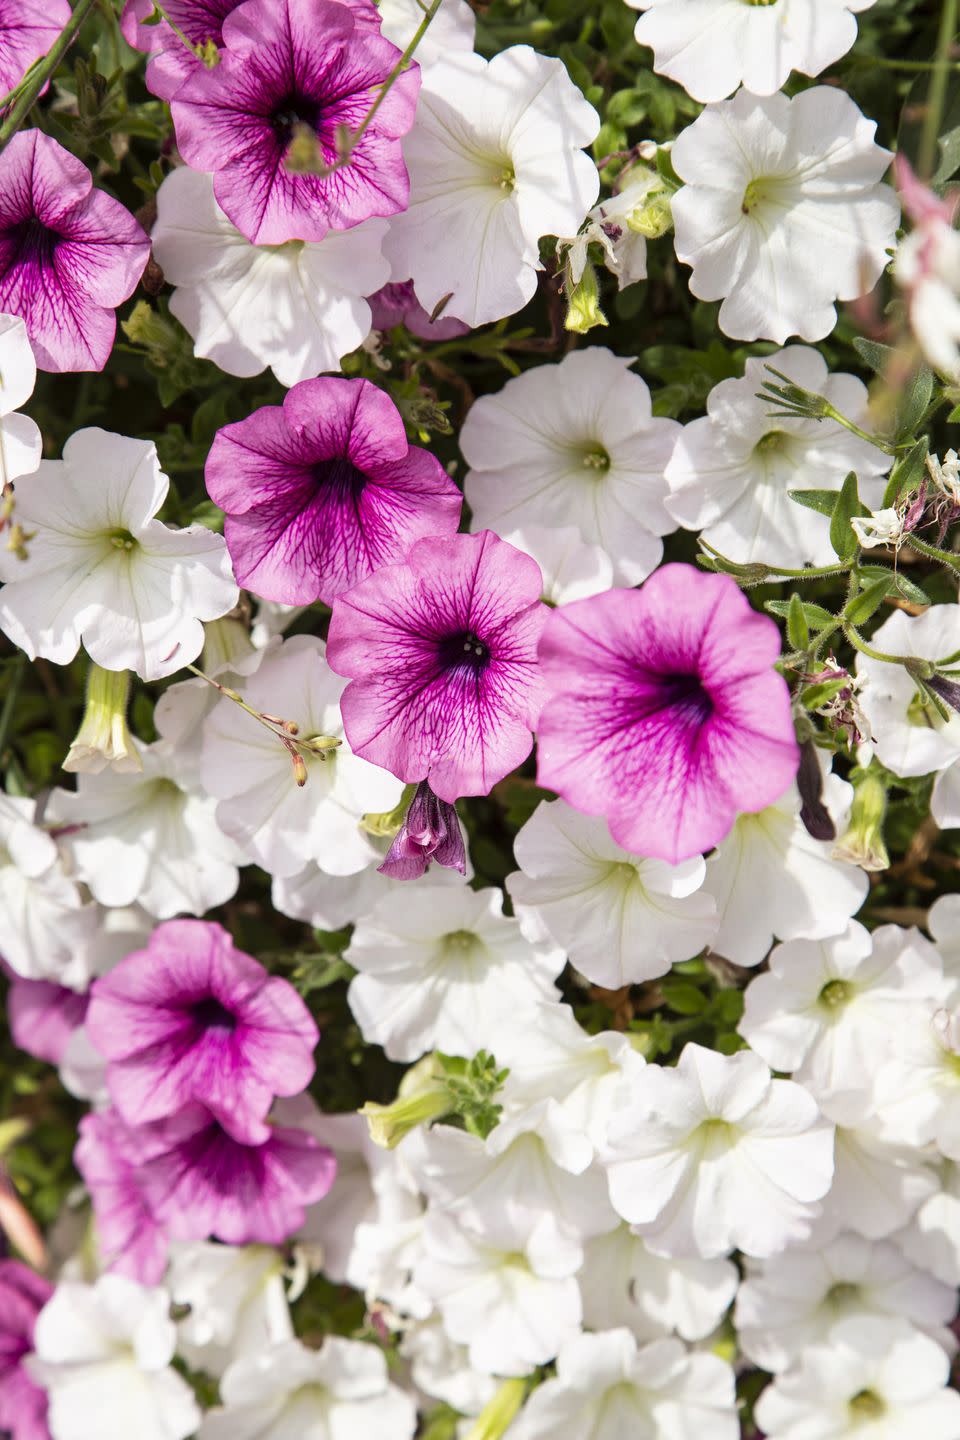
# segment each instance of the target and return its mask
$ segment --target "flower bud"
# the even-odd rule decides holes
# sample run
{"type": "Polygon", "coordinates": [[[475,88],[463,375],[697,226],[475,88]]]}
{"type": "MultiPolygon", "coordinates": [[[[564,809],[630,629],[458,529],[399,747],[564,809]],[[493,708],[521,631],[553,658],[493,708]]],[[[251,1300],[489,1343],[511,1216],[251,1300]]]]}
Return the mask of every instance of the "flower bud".
{"type": "Polygon", "coordinates": [[[626,224],[630,230],[649,239],[657,239],[667,233],[673,226],[670,193],[664,187],[651,191],[645,202],[626,217],[626,224]]]}
{"type": "Polygon", "coordinates": [[[482,1410],[471,1427],[466,1433],[464,1440],[500,1440],[504,1436],[520,1408],[525,1397],[526,1383],[523,1379],[508,1379],[501,1384],[492,1398],[482,1410]]]}
{"type": "MultiPolygon", "coordinates": [[[[462,834],[454,805],[439,799],[432,791],[427,781],[422,781],[417,787],[406,813],[379,871],[393,879],[406,880],[418,878],[426,872],[431,862],[466,873],[466,854],[462,834]]],[[[386,817],[365,817],[365,821],[393,819],[386,817]]],[[[394,833],[385,829],[378,833],[394,833]]]]}
{"type": "Polygon", "coordinates": [[[87,702],[80,728],[71,745],[62,767],[65,771],[97,774],[108,768],[117,773],[141,772],[142,764],[136,745],[127,725],[126,713],[129,694],[130,676],[128,671],[108,671],[91,663],[87,685],[87,702]]]}
{"type": "Polygon", "coordinates": [[[866,770],[854,771],[850,777],[855,789],[854,798],[848,828],[838,841],[832,852],[833,858],[853,863],[866,871],[882,871],[889,867],[890,861],[883,835],[883,826],[887,805],[887,787],[879,770],[872,766],[866,770]]]}
{"type": "Polygon", "coordinates": [[[593,264],[588,262],[584,267],[579,281],[572,290],[568,290],[568,305],[564,328],[579,334],[585,334],[597,326],[607,326],[608,322],[599,305],[599,289],[596,270],[593,264]]]}
{"type": "Polygon", "coordinates": [[[374,1144],[386,1149],[394,1149],[410,1131],[450,1113],[454,1107],[450,1091],[443,1079],[438,1078],[437,1063],[433,1055],[428,1055],[406,1072],[399,1087],[397,1098],[387,1106],[369,1101],[358,1111],[367,1121],[370,1137],[374,1144]]]}

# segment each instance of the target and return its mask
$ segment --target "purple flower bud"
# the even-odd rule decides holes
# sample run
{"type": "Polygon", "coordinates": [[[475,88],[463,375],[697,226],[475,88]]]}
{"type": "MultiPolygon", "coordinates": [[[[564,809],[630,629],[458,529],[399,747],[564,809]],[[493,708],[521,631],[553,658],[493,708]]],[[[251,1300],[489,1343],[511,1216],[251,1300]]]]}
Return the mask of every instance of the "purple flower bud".
{"type": "Polygon", "coordinates": [[[939,698],[956,711],[960,712],[960,684],[943,674],[935,674],[924,681],[925,685],[936,694],[939,698]]]}
{"type": "Polygon", "coordinates": [[[411,802],[404,821],[379,869],[380,873],[399,880],[415,879],[423,875],[432,861],[465,874],[466,862],[465,848],[459,822],[454,805],[436,797],[427,781],[421,781],[411,802]]]}
{"type": "Polygon", "coordinates": [[[823,775],[813,740],[807,740],[800,746],[800,761],[796,780],[802,803],[800,814],[802,822],[812,838],[822,841],[829,841],[836,838],[836,827],[822,799],[823,775]]]}

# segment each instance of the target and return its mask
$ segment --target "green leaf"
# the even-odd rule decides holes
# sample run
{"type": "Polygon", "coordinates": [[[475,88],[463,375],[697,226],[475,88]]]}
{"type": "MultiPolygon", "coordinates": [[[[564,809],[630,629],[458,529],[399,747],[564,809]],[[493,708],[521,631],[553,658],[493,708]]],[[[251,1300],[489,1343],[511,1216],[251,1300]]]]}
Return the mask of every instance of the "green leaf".
{"type": "Polygon", "coordinates": [[[817,489],[788,490],[789,498],[800,505],[818,512],[827,516],[832,516],[837,502],[838,494],[837,490],[817,489]]]}
{"type": "Polygon", "coordinates": [[[897,408],[895,438],[898,444],[913,439],[916,428],[921,423],[931,402],[934,386],[934,374],[928,367],[921,365],[903,389],[897,408]]]}
{"type": "Polygon", "coordinates": [[[926,458],[929,450],[929,437],[923,435],[905,455],[898,459],[893,468],[883,497],[882,508],[889,508],[895,505],[899,499],[908,494],[918,487],[924,475],[926,458]]]}
{"type": "Polygon", "coordinates": [[[852,341],[854,348],[860,357],[877,375],[882,376],[885,372],[891,357],[894,353],[892,348],[861,336],[855,336],[852,341]]]}
{"type": "Polygon", "coordinates": [[[707,1008],[708,1000],[702,991],[688,981],[663,981],[661,988],[667,1006],[678,1014],[690,1016],[700,1014],[707,1008]]]}
{"type": "Polygon", "coordinates": [[[939,163],[932,179],[932,184],[934,188],[942,185],[960,170],[960,125],[941,135],[938,140],[940,155],[939,163]]]}
{"type": "MultiPolygon", "coordinates": [[[[811,629],[821,630],[837,624],[837,619],[835,615],[823,607],[811,602],[801,602],[804,616],[807,624],[811,629]]],[[[765,609],[781,618],[787,618],[790,612],[793,599],[800,599],[794,595],[790,601],[769,600],[765,604],[765,609]]]]}
{"type": "Polygon", "coordinates": [[[790,643],[796,651],[805,651],[810,645],[810,632],[804,611],[804,605],[799,595],[795,591],[790,598],[787,619],[787,633],[790,643]]]}
{"type": "Polygon", "coordinates": [[[890,573],[893,578],[889,593],[895,592],[904,599],[918,605],[927,606],[931,605],[933,601],[926,591],[900,571],[885,572],[885,567],[879,566],[861,566],[859,572],[863,580],[879,578],[883,573],[890,573]]]}
{"type": "Polygon", "coordinates": [[[806,686],[801,693],[801,702],[806,709],[813,711],[833,699],[849,682],[848,678],[844,677],[839,679],[816,683],[806,686]]]}
{"type": "Polygon", "coordinates": [[[833,511],[830,528],[830,540],[834,550],[840,560],[849,560],[855,556],[859,548],[859,543],[850,523],[852,518],[870,513],[859,499],[856,474],[852,472],[846,476],[833,511]]]}
{"type": "Polygon", "coordinates": [[[848,621],[855,626],[859,626],[871,616],[890,592],[893,587],[894,577],[892,571],[888,571],[884,576],[870,581],[863,591],[851,600],[845,608],[844,613],[848,621]]]}

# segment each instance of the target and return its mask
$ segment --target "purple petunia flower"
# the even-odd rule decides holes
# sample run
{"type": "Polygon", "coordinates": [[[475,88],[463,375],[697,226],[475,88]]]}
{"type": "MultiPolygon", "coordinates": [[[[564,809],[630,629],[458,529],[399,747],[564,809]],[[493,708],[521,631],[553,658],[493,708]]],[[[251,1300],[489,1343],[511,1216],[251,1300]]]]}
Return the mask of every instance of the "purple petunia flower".
{"type": "Polygon", "coordinates": [[[54,1291],[50,1283],[16,1259],[0,1260],[0,1432],[14,1440],[51,1440],[46,1421],[47,1409],[47,1393],[34,1382],[23,1362],[33,1351],[36,1317],[54,1291]]]}
{"type": "Polygon", "coordinates": [[[38,366],[52,372],[102,370],[110,353],[116,330],[115,308],[131,295],[149,259],[150,241],[140,226],[121,203],[94,187],[87,167],[46,134],[36,129],[14,135],[0,156],[0,310],[23,318],[38,366]]]}
{"type": "Polygon", "coordinates": [[[32,64],[49,50],[72,14],[68,0],[0,0],[0,94],[6,94],[15,87],[32,64]]]}
{"type": "Polygon", "coordinates": [[[402,417],[388,396],[365,380],[324,377],[301,382],[288,391],[282,406],[267,406],[217,432],[206,466],[206,485],[211,498],[226,511],[225,537],[238,582],[262,598],[288,604],[327,602],[383,565],[400,560],[421,536],[456,532],[463,498],[438,461],[424,449],[408,445],[402,417]]]}
{"type": "Polygon", "coordinates": [[[336,1163],[333,1153],[305,1131],[288,1127],[268,1126],[262,1143],[245,1145],[231,1136],[207,1111],[197,1105],[175,1117],[140,1129],[137,1139],[143,1146],[139,1177],[146,1203],[171,1239],[198,1240],[213,1237],[231,1244],[261,1243],[280,1244],[303,1225],[306,1207],[326,1195],[335,1179],[336,1163]]]}
{"type": "Polygon", "coordinates": [[[442,314],[435,320],[431,320],[430,315],[417,299],[412,281],[388,284],[368,299],[371,310],[373,328],[382,331],[402,324],[409,333],[422,339],[438,341],[455,338],[469,333],[470,327],[455,317],[442,314]]]}
{"type": "Polygon", "coordinates": [[[547,621],[539,651],[548,693],[538,728],[538,781],[587,815],[605,815],[615,841],[633,853],[675,862],[709,849],[728,832],[738,811],[756,812],[775,801],[792,781],[799,761],[787,684],[772,668],[781,648],[776,623],[754,611],[731,578],[680,564],[667,564],[655,572],[639,590],[615,589],[555,610],[547,621]]]}
{"type": "Polygon", "coordinates": [[[155,1218],[142,1190],[139,1169],[143,1148],[139,1132],[125,1124],[114,1109],[87,1114],[79,1123],[79,1139],[74,1152],[74,1161],[91,1196],[96,1222],[99,1255],[103,1270],[122,1274],[145,1285],[158,1284],[166,1269],[168,1250],[167,1237],[155,1218]]]}
{"type": "MultiPolygon", "coordinates": [[[[127,0],[121,19],[121,31],[131,47],[149,52],[150,58],[145,77],[148,88],[160,98],[169,100],[187,77],[203,64],[186,47],[165,18],[154,24],[147,23],[156,13],[153,0],[127,0]]],[[[164,12],[194,46],[211,42],[219,48],[223,42],[223,21],[237,7],[241,0],[165,0],[164,12]]],[[[357,25],[379,34],[380,26],[379,12],[372,0],[338,0],[353,11],[357,25]]]]}
{"type": "Polygon", "coordinates": [[[329,174],[293,173],[284,164],[292,140],[313,136],[323,165],[335,163],[339,128],[357,131],[402,52],[364,23],[357,24],[353,8],[327,0],[246,0],[223,21],[221,62],[212,69],[194,67],[170,102],[178,146],[188,165],[214,174],[214,194],[221,208],[251,243],[274,244],[293,239],[320,241],[329,229],[347,229],[372,216],[391,216],[406,207],[410,188],[399,139],[412,127],[420,80],[416,64],[398,77],[345,165],[329,174]]]}
{"type": "Polygon", "coordinates": [[[352,679],[340,699],[345,731],[353,751],[410,783],[428,779],[436,796],[451,803],[463,795],[485,794],[528,756],[543,693],[535,650],[547,613],[540,601],[542,577],[536,562],[487,530],[477,534],[419,540],[402,564],[385,567],[334,601],[326,654],[332,669],[352,679]]]}
{"type": "Polygon", "coordinates": [[[463,837],[454,806],[436,796],[426,781],[422,781],[417,788],[403,822],[378,870],[392,879],[405,880],[418,878],[426,872],[431,862],[466,873],[466,855],[463,837]]]}
{"type": "Polygon", "coordinates": [[[133,953],[95,983],[85,1025],[93,1045],[108,1060],[107,1085],[120,1116],[131,1126],[164,1119],[195,1103],[203,1104],[231,1134],[242,1140],[260,1141],[265,1133],[264,1118],[275,1096],[300,1094],[312,1077],[318,1030],[301,998],[285,979],[270,976],[257,961],[235,948],[222,926],[201,920],[179,919],[159,925],[145,949],[133,953]]]}

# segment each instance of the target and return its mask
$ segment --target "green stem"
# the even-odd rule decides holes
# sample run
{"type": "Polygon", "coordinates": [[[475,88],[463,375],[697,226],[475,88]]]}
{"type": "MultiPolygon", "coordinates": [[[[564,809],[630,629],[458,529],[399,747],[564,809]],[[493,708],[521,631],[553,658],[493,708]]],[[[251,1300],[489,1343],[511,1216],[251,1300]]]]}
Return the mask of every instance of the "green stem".
{"type": "Polygon", "coordinates": [[[79,0],[71,17],[44,58],[25,78],[23,88],[0,127],[0,151],[2,151],[25,119],[42,89],[55,71],[88,14],[98,0],[79,0]]]}
{"type": "Polygon", "coordinates": [[[919,553],[940,563],[960,574],[960,556],[933,546],[921,540],[915,534],[911,533],[904,537],[904,543],[919,553]]]}
{"type": "Polygon", "coordinates": [[[809,567],[802,569],[789,569],[779,566],[771,567],[770,576],[781,576],[798,579],[813,579],[847,573],[850,566],[841,562],[835,565],[820,567],[809,567]]]}
{"type": "Polygon", "coordinates": [[[195,59],[198,54],[198,47],[192,43],[183,31],[169,15],[159,0],[153,0],[154,8],[176,36],[188,50],[195,59]]]}
{"type": "Polygon", "coordinates": [[[7,745],[7,741],[26,666],[27,657],[23,651],[19,651],[14,662],[12,675],[7,693],[0,716],[0,762],[2,764],[7,745]]]}
{"type": "Polygon", "coordinates": [[[889,455],[897,455],[898,447],[862,429],[828,402],[825,408],[825,418],[829,418],[862,440],[889,455]]]}
{"type": "Polygon", "coordinates": [[[937,141],[946,97],[948,68],[945,62],[957,28],[957,0],[944,0],[940,21],[936,55],[936,67],[933,71],[927,99],[927,103],[919,156],[919,176],[925,180],[931,180],[935,167],[937,141]]]}
{"type": "Polygon", "coordinates": [[[843,633],[851,645],[861,653],[874,660],[900,665],[906,665],[917,657],[893,654],[878,650],[866,643],[860,635],[857,629],[848,621],[841,621],[843,633]]]}

